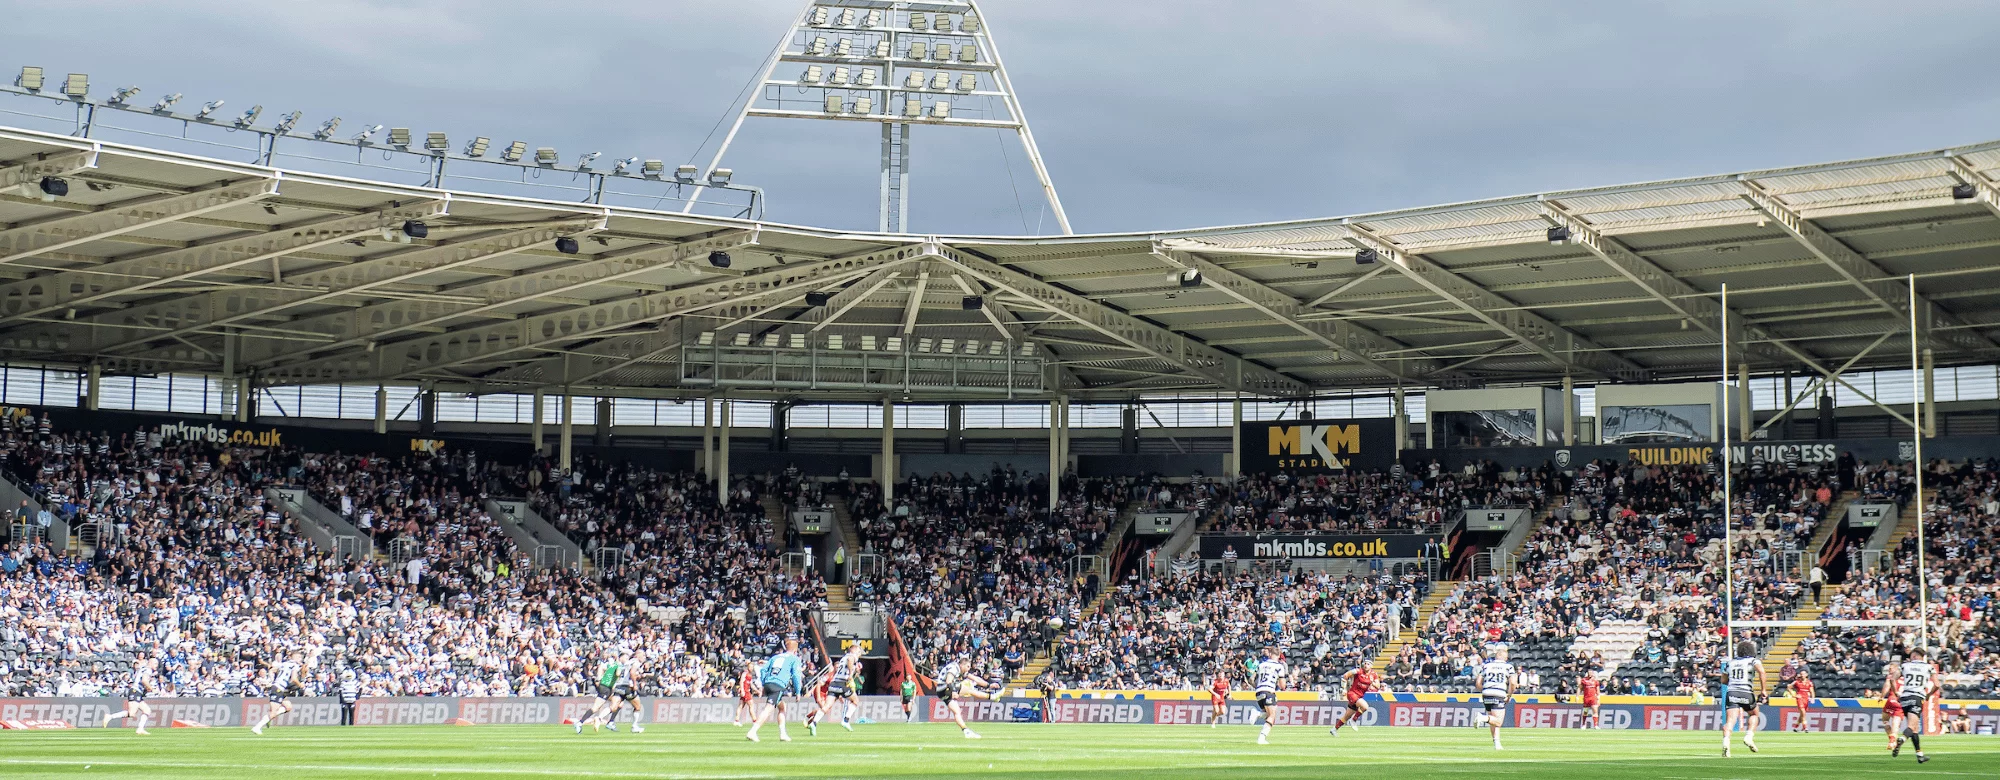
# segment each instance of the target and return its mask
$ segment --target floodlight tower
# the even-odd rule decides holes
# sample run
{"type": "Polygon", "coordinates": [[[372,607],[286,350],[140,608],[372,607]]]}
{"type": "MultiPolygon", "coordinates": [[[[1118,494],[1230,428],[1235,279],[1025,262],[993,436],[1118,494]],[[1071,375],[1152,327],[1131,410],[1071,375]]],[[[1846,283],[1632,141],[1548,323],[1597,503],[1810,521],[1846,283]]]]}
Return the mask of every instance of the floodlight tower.
{"type": "Polygon", "coordinates": [[[973,0],[810,0],[766,61],[757,91],[746,101],[708,168],[717,170],[745,120],[751,116],[878,123],[882,130],[879,229],[883,232],[908,232],[912,129],[920,125],[1011,130],[1017,134],[1063,235],[1073,234],[983,14],[973,0]]]}

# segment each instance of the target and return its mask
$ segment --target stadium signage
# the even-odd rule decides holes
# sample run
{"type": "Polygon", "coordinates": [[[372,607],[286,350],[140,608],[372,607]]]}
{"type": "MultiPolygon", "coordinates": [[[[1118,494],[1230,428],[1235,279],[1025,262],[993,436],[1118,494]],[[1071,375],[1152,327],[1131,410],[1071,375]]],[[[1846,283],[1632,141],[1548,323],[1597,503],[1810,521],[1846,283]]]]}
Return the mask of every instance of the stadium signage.
{"type": "MultiPolygon", "coordinates": [[[[583,716],[591,707],[590,699],[574,697],[369,697],[356,703],[356,725],[441,725],[461,720],[474,724],[554,725],[583,716]]],[[[1052,722],[1172,725],[1207,725],[1210,709],[1206,693],[1181,691],[1113,692],[1135,698],[1061,698],[1047,702],[1047,716],[1052,722]]],[[[1653,703],[1606,703],[1602,708],[1605,728],[1660,730],[1718,730],[1723,723],[1720,707],[1691,704],[1686,697],[1616,697],[1653,703]]],[[[1371,694],[1376,705],[1360,724],[1369,726],[1470,727],[1482,707],[1474,697],[1457,700],[1392,701],[1371,694]]],[[[242,726],[261,718],[269,703],[256,697],[150,699],[160,724],[181,720],[208,726],[242,726]]],[[[96,729],[105,715],[123,708],[116,698],[0,698],[0,720],[65,722],[96,729]]],[[[649,697],[641,701],[644,723],[728,723],[736,715],[737,699],[649,697]]],[[[1847,706],[1812,706],[1804,715],[1805,730],[1825,732],[1878,732],[1882,726],[1879,708],[1843,700],[1847,706]]],[[[1532,695],[1510,707],[1506,727],[1572,728],[1580,723],[1585,708],[1532,695]]],[[[996,701],[961,700],[968,721],[1004,722],[1041,717],[1042,698],[1006,697],[996,701]]],[[[1273,720],[1280,725],[1326,727],[1344,710],[1341,703],[1281,697],[1273,720]]],[[[293,698],[297,710],[276,720],[282,726],[337,726],[340,706],[332,697],[293,698]]],[[[879,722],[895,722],[903,717],[898,696],[861,696],[860,717],[879,722]]],[[[1256,725],[1259,713],[1254,703],[1241,694],[1229,700],[1223,722],[1236,725],[1256,725]]],[[[951,712],[934,697],[921,696],[914,711],[920,721],[949,722],[951,712]]],[[[1787,730],[1799,724],[1797,709],[1767,703],[1762,707],[1766,722],[1787,730]]],[[[2000,713],[1982,708],[1958,710],[1971,716],[1975,730],[2000,729],[2000,713]]],[[[810,707],[792,707],[787,714],[792,722],[803,721],[810,707]]],[[[1402,693],[1389,699],[1432,695],[1402,693]]]]}
{"type": "Polygon", "coordinates": [[[1223,559],[1227,551],[1234,550],[1236,557],[1245,559],[1302,558],[1419,558],[1425,543],[1438,537],[1413,534],[1391,535],[1204,535],[1200,537],[1200,556],[1205,559],[1223,559]]]}
{"type": "Polygon", "coordinates": [[[810,535],[825,533],[828,527],[834,523],[831,511],[821,510],[801,510],[792,512],[792,518],[795,529],[800,533],[810,535]]]}
{"type": "Polygon", "coordinates": [[[1245,473],[1276,473],[1323,474],[1343,472],[1349,469],[1386,469],[1393,464],[1396,449],[1393,419],[1293,420],[1243,423],[1239,431],[1243,444],[1241,470],[1245,473]]]}
{"type": "Polygon", "coordinates": [[[1190,517],[1189,513],[1180,512],[1178,513],[1144,513],[1137,515],[1132,529],[1133,533],[1145,535],[1171,535],[1190,517]]]}
{"type": "Polygon", "coordinates": [[[233,429],[210,424],[176,422],[163,424],[158,428],[165,442],[190,441],[205,442],[218,445],[262,447],[282,447],[282,433],[274,428],[259,431],[248,429],[233,429]]]}
{"type": "Polygon", "coordinates": [[[1864,528],[1870,528],[1879,527],[1887,518],[1897,517],[1897,507],[1893,504],[1857,504],[1850,504],[1846,519],[1847,525],[1851,527],[1864,528]]]}

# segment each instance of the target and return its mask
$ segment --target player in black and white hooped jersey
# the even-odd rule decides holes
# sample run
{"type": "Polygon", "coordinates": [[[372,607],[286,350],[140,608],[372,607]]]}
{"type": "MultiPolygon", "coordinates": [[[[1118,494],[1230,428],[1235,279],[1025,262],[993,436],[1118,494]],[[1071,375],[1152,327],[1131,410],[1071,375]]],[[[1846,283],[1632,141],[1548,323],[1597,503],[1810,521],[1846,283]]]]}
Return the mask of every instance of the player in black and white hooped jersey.
{"type": "Polygon", "coordinates": [[[268,670],[268,675],[260,683],[267,694],[268,704],[264,717],[250,729],[253,734],[261,735],[264,728],[280,716],[294,711],[289,699],[306,695],[302,678],[302,663],[294,659],[281,659],[268,670]]]}
{"type": "Polygon", "coordinates": [[[1505,720],[1507,709],[1515,690],[1515,669],[1508,659],[1508,650],[1503,645],[1492,649],[1491,658],[1480,666],[1478,672],[1483,710],[1480,716],[1488,727],[1496,750],[1503,750],[1500,729],[1505,720]]]}
{"type": "Polygon", "coordinates": [[[137,723],[136,735],[149,735],[146,727],[153,713],[151,706],[147,703],[146,698],[150,683],[140,673],[136,673],[123,687],[122,692],[125,703],[124,708],[119,712],[108,714],[103,718],[102,727],[108,728],[113,720],[132,718],[137,723]]]}
{"type": "Polygon", "coordinates": [[[1281,650],[1275,646],[1266,646],[1263,651],[1263,658],[1255,667],[1254,678],[1256,702],[1263,723],[1256,743],[1262,745],[1268,744],[1268,738],[1275,718],[1278,690],[1288,672],[1287,666],[1281,659],[1281,650]]]}
{"type": "Polygon", "coordinates": [[[1919,764],[1929,761],[1921,746],[1921,735],[1924,729],[1925,706],[1938,687],[1936,668],[1927,660],[1927,652],[1922,646],[1912,650],[1906,659],[1898,668],[1899,683],[1895,694],[1903,713],[1902,738],[1898,740],[1892,750],[1892,757],[1899,756],[1902,742],[1906,740],[1916,749],[1916,759],[1919,764]]]}
{"type": "Polygon", "coordinates": [[[1723,756],[1730,757],[1730,736],[1739,724],[1743,727],[1743,743],[1754,753],[1759,751],[1753,737],[1762,718],[1760,707],[1767,687],[1767,674],[1756,654],[1756,647],[1752,642],[1742,641],[1735,644],[1735,654],[1726,664],[1725,721],[1722,731],[1723,756]]]}

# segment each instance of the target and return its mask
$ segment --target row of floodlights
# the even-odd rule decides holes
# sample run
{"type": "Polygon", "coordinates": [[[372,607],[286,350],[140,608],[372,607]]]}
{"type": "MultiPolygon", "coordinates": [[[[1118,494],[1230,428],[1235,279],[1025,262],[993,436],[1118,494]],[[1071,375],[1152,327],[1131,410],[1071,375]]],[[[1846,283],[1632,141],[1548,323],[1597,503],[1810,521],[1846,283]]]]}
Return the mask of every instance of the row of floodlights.
{"type": "MultiPolygon", "coordinates": [[[[822,65],[814,64],[807,67],[800,76],[800,84],[819,86],[849,87],[865,89],[874,87],[878,84],[879,74],[876,68],[864,68],[853,72],[846,66],[834,66],[830,72],[822,65]]],[[[937,71],[928,76],[920,71],[913,71],[906,74],[903,86],[909,90],[951,91],[954,85],[953,72],[937,71]]],[[[977,75],[969,73],[957,73],[956,91],[968,93],[975,91],[979,85],[977,75]]]]}
{"type": "MultiPolygon", "coordinates": [[[[881,28],[885,20],[884,10],[872,9],[861,12],[852,8],[834,9],[824,6],[814,7],[808,17],[808,25],[815,27],[857,27],[868,29],[881,28]]],[[[920,32],[930,31],[950,33],[953,29],[953,21],[950,15],[943,13],[928,14],[919,11],[910,13],[908,20],[910,30],[920,32]]],[[[966,33],[978,33],[982,27],[978,15],[967,13],[958,22],[958,31],[966,33]]]]}
{"type": "MultiPolygon", "coordinates": [[[[837,95],[827,95],[824,104],[826,113],[838,115],[851,113],[857,115],[867,116],[874,115],[875,106],[873,98],[866,96],[858,97],[850,104],[845,96],[837,95]]],[[[947,101],[940,100],[931,105],[927,114],[923,101],[915,97],[904,100],[903,117],[910,119],[919,119],[927,117],[934,119],[949,119],[951,115],[951,104],[947,101]]]]}
{"type": "MultiPolygon", "coordinates": [[[[960,63],[975,64],[980,61],[978,47],[974,44],[962,44],[955,47],[949,43],[932,43],[918,41],[910,43],[904,51],[909,60],[948,63],[955,60],[960,63]]],[[[802,54],[806,56],[846,58],[860,56],[852,39],[840,38],[830,41],[824,36],[817,36],[803,45],[802,54]]],[[[880,60],[890,59],[894,52],[890,40],[876,41],[868,50],[871,59],[880,60]]]]}
{"type": "MultiPolygon", "coordinates": [[[[642,160],[636,156],[616,160],[611,174],[621,176],[637,175],[651,179],[661,179],[668,175],[664,162],[656,159],[642,160]]],[[[39,93],[47,87],[45,71],[40,67],[24,66],[15,81],[15,86],[32,93],[39,93]]],[[[59,88],[62,95],[80,101],[87,98],[89,87],[88,75],[71,73],[59,88]]],[[[444,132],[428,132],[423,135],[420,149],[436,157],[450,153],[451,143],[444,132]]],[[[388,128],[383,140],[390,146],[409,152],[419,141],[409,128],[388,128]]],[[[506,163],[520,163],[529,158],[529,148],[526,142],[516,140],[499,150],[499,158],[506,163]]],[[[473,159],[485,158],[493,145],[489,137],[475,137],[463,146],[461,156],[473,159]]],[[[531,158],[535,165],[552,168],[560,164],[560,154],[552,147],[536,147],[531,158]]],[[[122,108],[131,108],[131,100],[142,90],[135,85],[117,89],[107,103],[122,108]]],[[[333,141],[343,120],[333,116],[310,134],[316,140],[333,141]]],[[[673,181],[684,184],[696,184],[703,178],[697,166],[681,165],[672,173],[673,181]]],[[[362,146],[374,144],[376,134],[385,131],[384,125],[374,124],[351,136],[347,141],[362,146]]],[[[237,128],[250,128],[260,117],[264,107],[256,104],[229,122],[237,128]]],[[[294,111],[283,115],[274,128],[277,135],[289,135],[302,117],[302,112],[294,111]]],[[[150,110],[155,113],[168,115],[184,95],[174,92],[159,99],[150,110]]],[[[213,116],[225,103],[224,99],[206,102],[193,116],[198,121],[216,121],[213,116]]],[[[726,167],[707,172],[706,183],[715,186],[728,186],[734,172],[726,167]]],[[[590,152],[579,157],[574,167],[587,172],[602,152],[590,152]]]]}
{"type": "MultiPolygon", "coordinates": [[[[1008,343],[999,340],[987,341],[967,339],[962,342],[953,338],[936,339],[924,337],[907,342],[917,353],[974,356],[1001,357],[1008,353],[1008,343]]],[[[832,350],[845,350],[850,348],[865,352],[903,352],[906,345],[905,337],[893,336],[879,339],[873,335],[860,335],[852,343],[844,334],[830,334],[825,337],[825,348],[832,350]]],[[[797,350],[808,349],[808,333],[779,334],[770,332],[762,337],[762,347],[774,349],[782,347],[797,350]]],[[[738,332],[729,337],[726,346],[748,348],[753,346],[753,335],[747,332],[738,332]]],[[[705,347],[716,346],[721,337],[715,331],[704,331],[697,335],[697,345],[705,347]]],[[[1022,342],[1016,351],[1019,357],[1035,356],[1035,342],[1022,342]]]]}

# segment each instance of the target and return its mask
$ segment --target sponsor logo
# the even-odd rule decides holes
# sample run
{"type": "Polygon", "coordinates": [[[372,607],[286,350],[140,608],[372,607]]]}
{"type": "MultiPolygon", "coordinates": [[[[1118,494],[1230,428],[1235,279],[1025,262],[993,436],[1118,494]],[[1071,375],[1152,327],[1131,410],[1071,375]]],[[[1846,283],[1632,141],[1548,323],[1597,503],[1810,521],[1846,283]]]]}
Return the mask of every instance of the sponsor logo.
{"type": "Polygon", "coordinates": [[[1555,465],[1561,469],[1566,469],[1571,465],[1573,456],[1570,450],[1566,449],[1560,449],[1555,452],[1554,459],[1555,465]]]}
{"type": "Polygon", "coordinates": [[[438,439],[411,439],[410,444],[410,451],[431,454],[435,454],[444,451],[446,447],[446,441],[438,439]]]}
{"type": "MultiPolygon", "coordinates": [[[[1145,722],[1146,709],[1143,703],[1127,701],[1057,700],[1049,704],[1052,719],[1059,723],[1112,723],[1133,724],[1145,722]]],[[[1023,703],[1003,701],[991,704],[1002,704],[1010,717],[1014,706],[1018,706],[1023,703]]]]}
{"type": "Polygon", "coordinates": [[[1753,462],[1816,463],[1832,463],[1837,459],[1838,449],[1834,444],[1766,444],[1747,446],[1733,446],[1731,453],[1733,463],[1753,462]]]}
{"type": "MultiPolygon", "coordinates": [[[[1588,709],[1580,706],[1564,705],[1523,704],[1515,707],[1515,726],[1523,728],[1580,728],[1586,724],[1588,709]]],[[[1626,729],[1633,728],[1633,712],[1604,706],[1601,710],[1603,728],[1626,729]]]]}
{"type": "Polygon", "coordinates": [[[1473,723],[1472,718],[1479,705],[1447,704],[1390,703],[1389,725],[1398,726],[1438,727],[1470,727],[1473,723]]]}
{"type": "MultiPolygon", "coordinates": [[[[1822,710],[1814,709],[1807,712],[1803,718],[1805,731],[1836,732],[1879,732],[1883,730],[1883,720],[1879,709],[1822,710]]],[[[1780,729],[1789,730],[1801,725],[1800,713],[1794,708],[1787,707],[1780,710],[1780,729]]]]}
{"type": "Polygon", "coordinates": [[[1323,425],[1271,426],[1268,430],[1268,455],[1278,459],[1277,468],[1312,468],[1345,469],[1352,461],[1342,461],[1337,455],[1359,453],[1361,446],[1360,425],[1323,425]]]}
{"type": "Polygon", "coordinates": [[[1626,460],[1649,466],[1700,465],[1711,462],[1714,458],[1714,448],[1705,446],[1684,446],[1680,447],[1640,447],[1628,448],[1626,460]]]}
{"type": "Polygon", "coordinates": [[[551,722],[553,708],[547,700],[537,699],[470,698],[459,700],[457,717],[476,724],[538,724],[551,722]]]}
{"type": "Polygon", "coordinates": [[[1676,730],[1719,730],[1723,723],[1723,711],[1718,707],[1700,707],[1646,706],[1644,709],[1645,729],[1676,730]]]}
{"type": "Polygon", "coordinates": [[[363,699],[356,705],[355,719],[356,725],[435,725],[444,723],[455,717],[453,704],[455,700],[443,697],[433,700],[411,699],[363,699]]]}
{"type": "Polygon", "coordinates": [[[1291,541],[1258,541],[1253,544],[1252,556],[1261,558],[1289,557],[1296,558],[1319,557],[1388,557],[1388,541],[1379,538],[1372,540],[1356,542],[1328,542],[1305,538],[1291,541]]]}
{"type": "Polygon", "coordinates": [[[264,447],[277,447],[282,445],[280,431],[273,429],[261,431],[225,428],[216,426],[184,423],[162,424],[159,429],[163,439],[168,442],[181,441],[204,442],[221,445],[264,447]]]}

